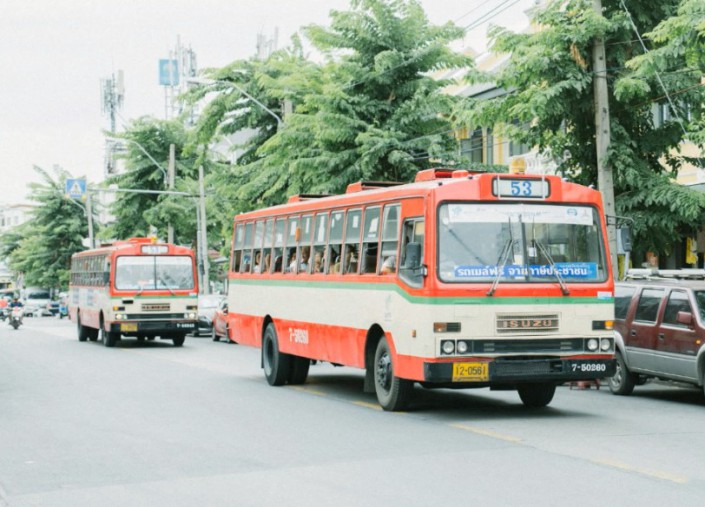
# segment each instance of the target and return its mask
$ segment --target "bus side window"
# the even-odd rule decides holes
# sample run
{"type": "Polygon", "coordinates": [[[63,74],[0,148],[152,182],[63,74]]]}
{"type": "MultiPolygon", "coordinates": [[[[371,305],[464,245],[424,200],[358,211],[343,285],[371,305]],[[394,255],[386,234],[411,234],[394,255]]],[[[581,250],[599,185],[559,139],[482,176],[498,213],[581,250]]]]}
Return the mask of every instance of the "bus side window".
{"type": "Polygon", "coordinates": [[[236,273],[239,269],[239,266],[241,261],[242,253],[242,249],[244,242],[244,228],[243,224],[237,224],[234,235],[234,241],[233,252],[231,262],[231,271],[236,273]]]}
{"type": "Polygon", "coordinates": [[[310,273],[311,265],[312,261],[311,256],[311,246],[313,227],[313,217],[310,215],[304,215],[301,219],[301,224],[300,237],[299,239],[301,246],[299,250],[299,259],[297,269],[297,273],[310,273]]]}
{"type": "Polygon", "coordinates": [[[361,236],[361,210],[350,210],[347,214],[346,221],[343,260],[344,258],[343,273],[350,274],[357,273],[359,266],[359,248],[361,236]]]}
{"type": "Polygon", "coordinates": [[[273,243],[274,223],[274,219],[268,219],[265,224],[264,238],[263,243],[263,256],[261,270],[258,272],[263,273],[268,273],[270,272],[273,255],[273,243]]]}
{"type": "Polygon", "coordinates": [[[284,242],[286,226],[286,218],[277,218],[275,224],[275,228],[274,247],[272,252],[273,272],[283,272],[284,265],[284,242]]]}
{"type": "Polygon", "coordinates": [[[331,273],[337,274],[341,273],[342,260],[340,259],[342,246],[344,211],[336,211],[331,214],[329,231],[329,243],[326,258],[328,265],[328,271],[331,273]]]}
{"type": "Polygon", "coordinates": [[[239,272],[244,273],[249,272],[252,261],[251,256],[251,251],[253,244],[253,223],[249,223],[245,224],[244,242],[243,247],[242,259],[241,259],[239,272]]]}
{"type": "Polygon", "coordinates": [[[324,273],[325,271],[326,258],[327,228],[327,213],[320,213],[316,215],[315,222],[313,244],[313,259],[311,263],[311,273],[324,273]]]}
{"type": "Polygon", "coordinates": [[[401,255],[402,254],[399,272],[402,279],[412,286],[420,286],[423,284],[424,272],[423,266],[424,262],[424,251],[423,253],[425,230],[425,224],[422,218],[406,219],[403,225],[401,255]],[[415,250],[418,255],[412,256],[407,254],[415,250]],[[411,243],[414,248],[408,248],[411,243]]]}
{"type": "Polygon", "coordinates": [[[378,255],[380,207],[372,207],[365,210],[363,236],[362,242],[361,259],[362,264],[361,273],[376,273],[377,269],[378,255]]]}
{"type": "Polygon", "coordinates": [[[397,256],[399,230],[399,204],[385,206],[383,215],[381,253],[380,257],[381,259],[380,274],[386,275],[396,273],[397,267],[397,256]]]}
{"type": "Polygon", "coordinates": [[[261,273],[263,259],[262,248],[264,233],[264,222],[260,220],[255,223],[253,249],[251,255],[252,262],[251,263],[250,269],[252,273],[261,273]]]}
{"type": "Polygon", "coordinates": [[[289,217],[287,227],[286,246],[285,250],[286,254],[284,260],[285,264],[284,268],[284,272],[288,273],[293,272],[297,272],[298,261],[297,254],[297,245],[300,233],[299,226],[299,217],[289,217]]]}

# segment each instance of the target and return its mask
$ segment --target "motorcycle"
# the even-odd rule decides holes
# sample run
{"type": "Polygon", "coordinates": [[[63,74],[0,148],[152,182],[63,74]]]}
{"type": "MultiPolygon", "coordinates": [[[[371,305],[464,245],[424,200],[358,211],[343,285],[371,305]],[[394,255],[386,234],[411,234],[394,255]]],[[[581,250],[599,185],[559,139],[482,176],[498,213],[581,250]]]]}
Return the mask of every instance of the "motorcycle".
{"type": "Polygon", "coordinates": [[[7,317],[8,312],[8,308],[6,307],[2,307],[4,308],[0,308],[0,321],[4,321],[7,317]]]}
{"type": "Polygon", "coordinates": [[[13,307],[9,316],[9,324],[16,330],[22,324],[22,320],[24,312],[23,307],[13,307]]]}

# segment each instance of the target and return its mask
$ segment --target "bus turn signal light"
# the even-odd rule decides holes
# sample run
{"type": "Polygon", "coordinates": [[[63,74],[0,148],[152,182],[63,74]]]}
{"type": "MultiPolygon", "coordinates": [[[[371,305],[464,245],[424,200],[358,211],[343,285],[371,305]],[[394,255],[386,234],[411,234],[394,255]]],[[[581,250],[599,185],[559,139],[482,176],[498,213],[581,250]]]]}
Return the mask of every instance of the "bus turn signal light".
{"type": "Polygon", "coordinates": [[[613,330],[613,326],[614,322],[611,320],[607,320],[603,321],[592,321],[592,329],[595,330],[613,330]]]}
{"type": "Polygon", "coordinates": [[[461,330],[461,326],[459,322],[434,322],[433,327],[435,333],[458,332],[461,330]]]}

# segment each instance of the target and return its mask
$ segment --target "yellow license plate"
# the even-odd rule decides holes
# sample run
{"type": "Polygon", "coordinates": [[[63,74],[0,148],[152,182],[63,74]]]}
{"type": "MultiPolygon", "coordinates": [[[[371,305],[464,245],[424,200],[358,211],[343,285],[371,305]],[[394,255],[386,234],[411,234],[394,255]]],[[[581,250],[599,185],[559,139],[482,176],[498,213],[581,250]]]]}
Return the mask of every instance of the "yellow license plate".
{"type": "Polygon", "coordinates": [[[474,362],[472,363],[453,363],[453,368],[452,381],[457,382],[470,382],[489,381],[489,363],[485,362],[474,362]]]}
{"type": "Polygon", "coordinates": [[[120,330],[123,332],[136,332],[138,329],[137,323],[123,323],[121,324],[120,325],[120,330]]]}

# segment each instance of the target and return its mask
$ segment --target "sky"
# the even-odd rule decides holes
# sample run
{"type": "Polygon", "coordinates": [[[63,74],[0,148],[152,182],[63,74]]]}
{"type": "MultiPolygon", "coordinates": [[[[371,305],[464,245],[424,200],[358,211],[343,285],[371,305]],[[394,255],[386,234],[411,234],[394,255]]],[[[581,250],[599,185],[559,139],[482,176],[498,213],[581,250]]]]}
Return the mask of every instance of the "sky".
{"type": "MultiPolygon", "coordinates": [[[[0,0],[0,204],[27,203],[28,183],[42,180],[32,167],[38,166],[50,172],[56,164],[76,177],[86,177],[93,183],[103,180],[104,154],[104,131],[110,127],[109,119],[101,110],[100,80],[123,70],[126,96],[116,121],[118,132],[131,120],[147,115],[165,118],[164,91],[158,81],[158,60],[169,56],[179,40],[197,54],[198,69],[224,66],[235,60],[248,58],[254,54],[258,33],[270,39],[278,29],[278,47],[286,46],[292,34],[307,24],[329,25],[329,10],[348,10],[348,0],[0,0]]],[[[487,27],[492,23],[520,31],[527,23],[524,12],[535,0],[420,0],[430,21],[436,25],[451,21],[463,27],[473,27],[457,45],[481,51],[485,49],[487,27]],[[492,18],[474,27],[484,17],[492,18]]]]}

